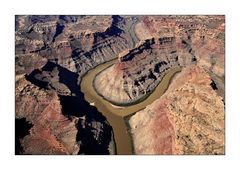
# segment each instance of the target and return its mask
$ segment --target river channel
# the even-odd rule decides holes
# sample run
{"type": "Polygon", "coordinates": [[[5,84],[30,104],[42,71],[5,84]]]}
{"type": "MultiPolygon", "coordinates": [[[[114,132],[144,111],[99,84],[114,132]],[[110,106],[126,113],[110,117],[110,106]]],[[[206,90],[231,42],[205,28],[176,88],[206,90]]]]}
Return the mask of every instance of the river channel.
{"type": "Polygon", "coordinates": [[[95,106],[98,110],[100,112],[105,116],[112,127],[116,144],[117,154],[133,154],[133,149],[130,135],[127,129],[127,125],[125,122],[124,117],[132,114],[138,111],[144,109],[148,105],[152,103],[156,100],[160,98],[160,97],[167,89],[172,78],[175,74],[181,71],[181,68],[173,68],[164,76],[162,80],[152,93],[143,101],[133,105],[124,107],[113,106],[110,102],[104,99],[98,95],[93,86],[93,81],[95,77],[98,73],[112,65],[118,61],[115,59],[101,64],[94,68],[90,70],[82,77],[81,86],[81,90],[84,94],[85,99],[91,104],[95,106]]]}

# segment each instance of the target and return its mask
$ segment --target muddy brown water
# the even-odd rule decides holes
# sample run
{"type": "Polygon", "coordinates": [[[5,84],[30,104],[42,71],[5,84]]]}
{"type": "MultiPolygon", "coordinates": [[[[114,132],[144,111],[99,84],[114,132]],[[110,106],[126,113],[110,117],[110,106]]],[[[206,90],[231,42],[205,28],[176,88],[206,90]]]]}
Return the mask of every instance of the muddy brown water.
{"type": "Polygon", "coordinates": [[[93,81],[95,77],[98,73],[112,65],[118,61],[115,59],[99,65],[91,70],[82,78],[81,85],[81,90],[84,94],[85,99],[91,104],[93,104],[98,110],[100,112],[105,116],[112,127],[116,144],[117,154],[133,154],[133,148],[130,135],[127,129],[127,125],[125,122],[124,117],[132,114],[138,111],[144,109],[148,105],[152,103],[156,100],[166,91],[173,76],[177,73],[181,71],[181,68],[173,68],[167,73],[159,84],[148,98],[143,101],[133,105],[124,107],[113,106],[110,102],[104,99],[98,95],[93,86],[93,81]]]}

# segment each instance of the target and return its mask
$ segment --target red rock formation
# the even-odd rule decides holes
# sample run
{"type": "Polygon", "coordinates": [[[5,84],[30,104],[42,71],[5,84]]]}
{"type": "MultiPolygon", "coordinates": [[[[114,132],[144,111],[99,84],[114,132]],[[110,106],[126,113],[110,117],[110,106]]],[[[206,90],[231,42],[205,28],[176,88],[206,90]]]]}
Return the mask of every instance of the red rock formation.
{"type": "Polygon", "coordinates": [[[145,17],[143,20],[143,22],[149,30],[149,32],[153,35],[155,32],[156,34],[156,28],[155,30],[153,19],[150,17],[145,17]]]}
{"type": "Polygon", "coordinates": [[[166,113],[167,113],[167,108],[166,106],[168,105],[167,101],[164,101],[153,111],[158,113],[154,119],[156,119],[156,121],[154,121],[152,128],[150,131],[154,137],[155,137],[153,141],[154,142],[153,146],[154,144],[157,153],[162,154],[172,154],[172,146],[174,141],[172,140],[172,136],[174,136],[174,130],[172,125],[166,113]],[[160,132],[163,135],[159,135],[160,132]],[[162,131],[159,131],[160,130],[162,131]]]}
{"type": "Polygon", "coordinates": [[[26,154],[77,154],[79,150],[79,147],[76,142],[76,137],[77,131],[74,120],[71,121],[62,114],[60,102],[56,92],[47,90],[42,90],[23,79],[18,82],[18,84],[16,91],[16,117],[21,118],[26,117],[28,122],[32,122],[33,126],[30,130],[30,134],[25,137],[20,141],[23,147],[23,153],[26,154]]]}
{"type": "Polygon", "coordinates": [[[173,67],[180,66],[185,67],[194,63],[199,67],[191,67],[185,70],[171,86],[165,95],[144,110],[133,116],[130,121],[136,153],[181,154],[222,154],[224,150],[223,104],[224,98],[224,51],[225,32],[224,16],[122,16],[16,16],[16,118],[26,118],[33,126],[30,130],[30,134],[21,139],[24,154],[75,154],[79,153],[88,154],[100,153],[104,154],[115,153],[112,130],[104,117],[99,116],[99,112],[88,104],[79,91],[78,84],[82,76],[90,69],[101,63],[116,58],[120,55],[118,63],[102,72],[96,86],[103,96],[117,103],[122,102],[128,103],[140,98],[153,90],[167,70],[173,67]],[[64,104],[69,112],[62,113],[61,96],[67,104],[72,104],[70,109],[64,104]],[[26,79],[32,82],[35,81],[35,85],[25,80],[31,73],[33,79],[26,79]],[[37,87],[39,82],[45,85],[37,87]],[[84,109],[77,107],[84,104],[84,109]],[[49,70],[50,65],[56,67],[49,70]],[[46,66],[47,62],[52,64],[46,66]],[[149,41],[154,43],[144,43],[149,41]],[[112,149],[108,149],[111,144],[112,149]],[[211,89],[211,85],[215,90],[211,89]]]}
{"type": "Polygon", "coordinates": [[[195,67],[189,67],[183,70],[173,81],[166,93],[160,98],[143,110],[138,112],[130,118],[129,122],[133,139],[134,148],[136,154],[224,154],[224,104],[221,97],[214,91],[210,85],[212,81],[206,71],[199,67],[193,66],[195,67]]]}
{"type": "MultiPolygon", "coordinates": [[[[115,104],[130,104],[135,102],[145,96],[151,93],[164,76],[171,69],[180,67],[180,62],[177,60],[179,59],[175,39],[174,37],[163,37],[159,38],[152,38],[144,41],[135,46],[135,49],[127,50],[119,54],[118,61],[116,64],[104,70],[99,74],[95,77],[94,84],[96,91],[107,99],[115,104]]],[[[181,56],[189,56],[189,59],[185,59],[184,62],[186,64],[191,64],[193,56],[192,56],[187,52],[183,52],[181,56]]]]}
{"type": "MultiPolygon", "coordinates": [[[[115,149],[114,140],[111,127],[106,120],[97,110],[84,100],[84,96],[80,91],[77,83],[78,75],[62,67],[51,62],[49,62],[41,68],[35,70],[30,74],[18,79],[16,83],[16,121],[20,121],[22,117],[33,126],[30,130],[30,134],[26,133],[29,129],[24,129],[25,135],[21,133],[21,124],[16,127],[16,154],[115,154],[115,149]]],[[[24,124],[22,124],[27,128],[30,127],[24,124]]]]}

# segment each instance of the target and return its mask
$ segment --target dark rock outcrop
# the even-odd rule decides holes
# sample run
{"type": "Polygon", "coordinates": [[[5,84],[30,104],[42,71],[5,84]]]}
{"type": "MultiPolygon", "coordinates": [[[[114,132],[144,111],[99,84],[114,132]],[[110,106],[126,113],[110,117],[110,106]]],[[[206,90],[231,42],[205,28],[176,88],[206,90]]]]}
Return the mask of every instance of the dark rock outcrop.
{"type": "Polygon", "coordinates": [[[105,117],[100,114],[95,108],[85,101],[83,93],[80,92],[78,84],[78,74],[72,72],[52,62],[47,62],[42,68],[34,70],[33,72],[26,76],[26,80],[32,83],[32,88],[24,92],[25,86],[22,91],[17,92],[19,95],[16,102],[17,108],[17,117],[25,117],[32,122],[34,126],[30,130],[35,132],[24,137],[21,144],[18,148],[22,149],[21,153],[24,154],[115,154],[115,147],[112,129],[105,117]],[[22,107],[27,103],[31,106],[37,105],[40,110],[36,111],[34,108],[24,113],[27,109],[22,107]],[[34,140],[42,137],[48,138],[47,142],[39,143],[39,145],[34,145],[34,140]],[[52,122],[48,120],[49,116],[54,117],[58,118],[52,122]],[[52,103],[54,103],[55,111],[51,111],[52,103]],[[42,132],[44,126],[50,127],[42,132]],[[28,92],[29,96],[27,99],[25,96],[28,92]],[[58,128],[58,130],[54,132],[54,128],[58,128]],[[65,131],[66,128],[73,131],[65,131]],[[36,94],[38,99],[33,98],[36,94]],[[44,96],[39,93],[46,93],[44,96]],[[38,121],[41,117],[42,121],[38,122],[38,121]],[[59,125],[55,124],[56,120],[59,125]],[[45,150],[49,147],[49,151],[45,150]],[[33,87],[37,88],[34,91],[33,87]],[[30,141],[31,147],[29,144],[30,141]]]}
{"type": "Polygon", "coordinates": [[[26,121],[26,118],[23,118],[19,119],[15,119],[15,154],[18,155],[23,154],[23,147],[21,145],[21,139],[25,137],[25,136],[30,134],[29,133],[30,127],[31,129],[33,125],[29,122],[26,121]]]}

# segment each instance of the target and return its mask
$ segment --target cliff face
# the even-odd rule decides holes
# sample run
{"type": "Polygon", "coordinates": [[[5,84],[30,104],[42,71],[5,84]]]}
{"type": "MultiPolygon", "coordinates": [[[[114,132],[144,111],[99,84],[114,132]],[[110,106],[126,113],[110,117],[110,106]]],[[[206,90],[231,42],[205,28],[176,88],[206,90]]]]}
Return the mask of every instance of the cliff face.
{"type": "MultiPolygon", "coordinates": [[[[21,145],[23,149],[21,154],[75,154],[79,152],[79,147],[76,140],[77,130],[75,123],[76,120],[70,120],[62,114],[61,108],[60,101],[56,93],[52,91],[43,90],[33,85],[25,80],[21,80],[20,84],[17,89],[16,104],[16,118],[25,118],[34,126],[30,130],[29,135],[25,136],[20,140],[21,145]]],[[[18,130],[23,127],[16,127],[16,133],[18,133],[18,130]]]]}
{"type": "Polygon", "coordinates": [[[212,81],[210,77],[204,69],[196,66],[192,66],[186,68],[176,76],[169,88],[164,95],[143,110],[138,112],[130,118],[129,122],[133,139],[135,154],[224,154],[224,107],[223,98],[218,95],[211,85],[212,81]]]}
{"type": "Polygon", "coordinates": [[[127,104],[135,102],[139,99],[152,92],[162,79],[171,69],[176,68],[180,68],[181,66],[188,65],[197,63],[194,60],[195,56],[191,53],[186,51],[182,52],[178,49],[175,37],[163,37],[159,38],[152,38],[144,41],[140,43],[133,49],[120,54],[118,58],[118,62],[114,65],[103,71],[95,78],[94,85],[98,93],[104,97],[108,100],[116,104],[127,104]],[[183,60],[183,55],[184,57],[184,63],[183,60]]]}
{"type": "Polygon", "coordinates": [[[224,18],[221,16],[211,17],[213,16],[196,16],[192,17],[188,16],[146,16],[141,18],[135,27],[134,31],[140,42],[136,44],[134,48],[126,50],[119,54],[117,63],[111,67],[101,72],[95,79],[95,87],[99,94],[113,103],[118,104],[126,104],[133,103],[150,93],[155,88],[162,78],[170,69],[178,67],[183,67],[194,64],[198,65],[206,69],[219,87],[218,93],[224,97],[224,85],[221,81],[224,77],[224,18]]]}
{"type": "Polygon", "coordinates": [[[24,118],[33,125],[28,135],[19,141],[23,149],[22,154],[110,154],[115,154],[115,146],[111,127],[103,116],[93,107],[86,102],[83,95],[79,90],[79,84],[81,77],[90,69],[99,64],[114,58],[122,51],[133,46],[138,40],[131,29],[134,25],[136,21],[131,20],[131,17],[109,16],[16,16],[16,26],[15,30],[16,76],[16,94],[16,118],[24,118]],[[56,122],[48,121],[49,118],[47,114],[51,117],[56,117],[56,122]],[[59,131],[53,131],[56,127],[59,131]]]}
{"type": "Polygon", "coordinates": [[[56,64],[48,62],[42,67],[34,70],[29,74],[26,74],[25,77],[19,78],[16,83],[16,122],[23,118],[33,126],[25,130],[30,132],[20,135],[21,126],[16,127],[16,150],[16,154],[115,154],[115,147],[113,135],[111,127],[104,117],[97,110],[84,100],[84,95],[79,91],[78,80],[78,74],[72,72],[56,64]]]}
{"type": "MultiPolygon", "coordinates": [[[[85,100],[83,95],[80,91],[78,84],[78,74],[70,71],[52,62],[48,62],[40,68],[34,70],[29,74],[27,74],[16,79],[16,122],[20,121],[23,118],[33,126],[27,129],[25,135],[18,135],[21,133],[16,129],[16,154],[115,154],[115,147],[112,129],[110,125],[97,109],[89,105],[85,100]]],[[[18,129],[23,128],[25,123],[19,125],[18,129]]]]}
{"type": "Polygon", "coordinates": [[[183,70],[173,81],[167,92],[161,98],[134,115],[129,122],[131,129],[135,151],[138,154],[224,154],[224,149],[225,145],[224,140],[224,80],[225,74],[224,72],[225,32],[224,16],[195,16],[194,18],[190,16],[184,16],[173,19],[177,16],[169,16],[165,17],[159,16],[147,16],[138,26],[136,31],[140,34],[143,33],[142,38],[149,36],[164,35],[170,35],[176,37],[176,42],[178,49],[179,62],[182,61],[183,66],[186,66],[185,58],[180,52],[187,51],[195,56],[193,59],[198,67],[190,67],[183,70]]]}
{"type": "MultiPolygon", "coordinates": [[[[17,27],[16,32],[16,59],[24,62],[23,56],[31,57],[38,54],[41,57],[46,58],[50,61],[60,65],[71,71],[76,72],[82,75],[87,71],[99,64],[117,57],[117,54],[128,48],[134,47],[134,44],[138,42],[133,30],[132,29],[136,21],[131,20],[131,17],[127,17],[123,18],[119,16],[53,16],[49,17],[45,16],[16,16],[16,23],[17,27]]],[[[16,62],[16,67],[21,67],[20,62],[16,62]]]]}
{"type": "Polygon", "coordinates": [[[16,114],[17,122],[24,119],[32,125],[30,131],[26,129],[26,136],[20,136],[16,141],[22,145],[16,148],[23,148],[15,153],[30,154],[115,154],[115,145],[111,126],[101,114],[95,108],[85,101],[84,96],[79,89],[79,84],[81,77],[90,69],[99,64],[114,58],[122,51],[129,47],[133,47],[138,40],[133,33],[130,27],[134,27],[135,21],[131,20],[131,17],[109,16],[16,16],[15,41],[16,64],[15,62],[16,74],[16,114]]]}
{"type": "Polygon", "coordinates": [[[136,154],[148,153],[163,154],[224,154],[224,81],[225,75],[224,71],[225,33],[224,16],[74,16],[35,16],[15,16],[15,42],[16,118],[16,154],[116,154],[112,128],[104,117],[96,108],[85,101],[84,95],[80,90],[81,77],[89,70],[100,64],[113,59],[118,59],[117,63],[102,71],[95,77],[94,84],[96,91],[105,98],[115,104],[132,104],[139,101],[150,94],[166,74],[172,69],[182,67],[183,71],[172,81],[168,90],[161,98],[137,113],[131,117],[129,122],[136,154]]]}

